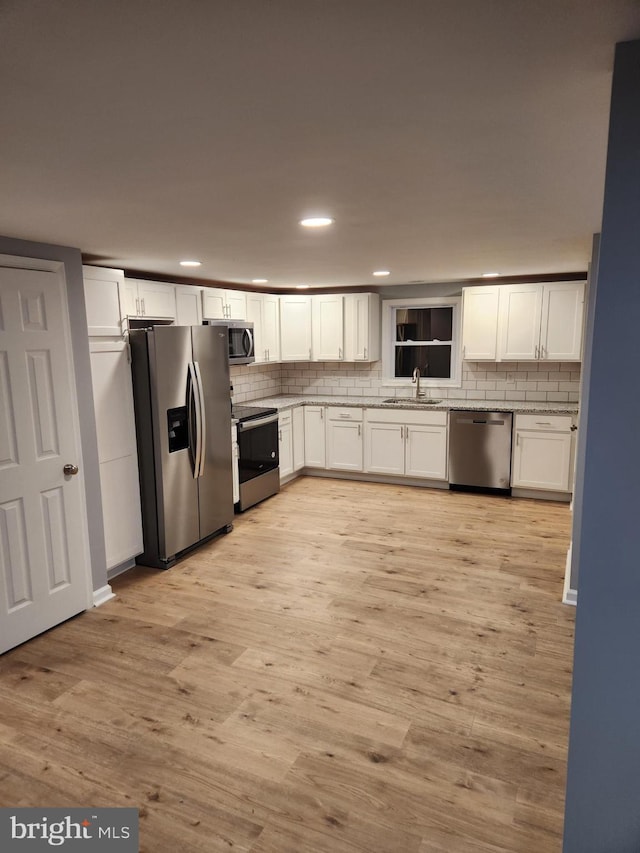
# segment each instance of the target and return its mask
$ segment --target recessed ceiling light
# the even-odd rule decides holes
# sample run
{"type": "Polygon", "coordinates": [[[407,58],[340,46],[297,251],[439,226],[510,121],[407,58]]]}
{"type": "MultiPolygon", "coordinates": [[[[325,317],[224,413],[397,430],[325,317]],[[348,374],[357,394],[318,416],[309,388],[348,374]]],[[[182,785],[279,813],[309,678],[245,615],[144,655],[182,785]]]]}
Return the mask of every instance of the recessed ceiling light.
{"type": "Polygon", "coordinates": [[[311,217],[300,220],[299,224],[305,227],[314,228],[326,227],[334,223],[334,218],[323,216],[319,216],[317,217],[311,217]]]}
{"type": "Polygon", "coordinates": [[[268,281],[268,279],[264,278],[255,278],[257,279],[252,279],[252,283],[257,284],[267,283],[268,281]]]}
{"type": "Polygon", "coordinates": [[[197,267],[201,266],[201,262],[196,260],[183,260],[179,262],[181,266],[186,267],[197,267]]]}
{"type": "Polygon", "coordinates": [[[308,289],[310,285],[306,284],[299,284],[301,285],[296,285],[296,289],[308,289]]]}
{"type": "Polygon", "coordinates": [[[380,277],[384,277],[390,275],[390,271],[388,270],[377,270],[372,273],[374,277],[375,276],[380,277]]]}
{"type": "Polygon", "coordinates": [[[492,278],[499,277],[500,273],[496,272],[486,272],[488,273],[483,273],[482,276],[484,278],[492,278]]]}

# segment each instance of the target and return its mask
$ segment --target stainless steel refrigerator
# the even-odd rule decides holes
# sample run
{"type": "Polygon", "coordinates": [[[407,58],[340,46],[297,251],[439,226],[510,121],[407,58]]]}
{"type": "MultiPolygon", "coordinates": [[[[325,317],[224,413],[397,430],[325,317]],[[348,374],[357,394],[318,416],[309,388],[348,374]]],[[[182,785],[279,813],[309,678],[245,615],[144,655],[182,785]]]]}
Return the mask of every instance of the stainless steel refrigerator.
{"type": "Polygon", "coordinates": [[[137,559],[137,563],[162,568],[169,568],[183,552],[219,532],[230,532],[234,515],[231,446],[231,410],[227,331],[225,327],[203,326],[155,326],[149,329],[130,331],[130,339],[143,521],[144,551],[137,559]]]}

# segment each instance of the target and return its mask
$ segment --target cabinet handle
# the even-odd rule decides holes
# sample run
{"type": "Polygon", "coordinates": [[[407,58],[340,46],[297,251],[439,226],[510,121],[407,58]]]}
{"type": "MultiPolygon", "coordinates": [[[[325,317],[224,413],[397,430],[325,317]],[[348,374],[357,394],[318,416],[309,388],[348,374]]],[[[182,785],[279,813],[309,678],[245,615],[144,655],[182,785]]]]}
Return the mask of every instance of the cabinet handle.
{"type": "Polygon", "coordinates": [[[282,442],[282,432],[283,431],[279,430],[279,441],[282,442]]]}
{"type": "Polygon", "coordinates": [[[146,317],[145,300],[143,297],[141,300],[142,311],[142,315],[146,317]]]}
{"type": "Polygon", "coordinates": [[[310,347],[309,352],[309,360],[312,360],[312,351],[310,347]]]}
{"type": "Polygon", "coordinates": [[[466,345],[464,345],[463,348],[463,359],[466,359],[466,345]]]}
{"type": "Polygon", "coordinates": [[[545,347],[543,346],[541,346],[541,357],[544,359],[548,358],[547,357],[546,352],[547,352],[545,347]]]}
{"type": "Polygon", "coordinates": [[[537,420],[536,425],[551,425],[551,422],[544,422],[538,421],[537,420]]]}
{"type": "Polygon", "coordinates": [[[538,359],[540,358],[539,351],[539,347],[537,344],[535,347],[535,358],[538,359]]]}
{"type": "Polygon", "coordinates": [[[364,351],[364,358],[366,361],[367,357],[367,349],[365,346],[364,351]]]}
{"type": "Polygon", "coordinates": [[[402,425],[400,428],[400,435],[402,441],[404,438],[404,429],[402,425]]]}
{"type": "Polygon", "coordinates": [[[358,424],[358,436],[361,436],[361,426],[362,425],[358,424]]]}
{"type": "Polygon", "coordinates": [[[339,347],[339,359],[342,359],[343,355],[342,357],[342,348],[339,347]]]}
{"type": "Polygon", "coordinates": [[[320,417],[322,421],[324,416],[324,411],[321,407],[320,412],[320,417]]]}
{"type": "Polygon", "coordinates": [[[520,433],[516,433],[516,446],[519,446],[520,440],[520,433]]]}
{"type": "Polygon", "coordinates": [[[136,302],[136,315],[140,315],[141,314],[140,305],[140,301],[139,297],[136,297],[135,304],[136,302]]]}

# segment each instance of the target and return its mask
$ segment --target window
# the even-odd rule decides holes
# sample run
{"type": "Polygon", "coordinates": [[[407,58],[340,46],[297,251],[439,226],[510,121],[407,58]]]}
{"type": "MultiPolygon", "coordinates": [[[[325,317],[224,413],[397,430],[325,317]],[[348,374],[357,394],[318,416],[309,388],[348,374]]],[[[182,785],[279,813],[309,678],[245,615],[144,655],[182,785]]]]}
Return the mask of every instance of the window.
{"type": "Polygon", "coordinates": [[[460,328],[460,298],[430,298],[387,300],[383,301],[383,361],[384,381],[390,384],[402,385],[410,382],[415,368],[419,368],[423,384],[437,386],[460,386],[459,332],[460,328]]]}

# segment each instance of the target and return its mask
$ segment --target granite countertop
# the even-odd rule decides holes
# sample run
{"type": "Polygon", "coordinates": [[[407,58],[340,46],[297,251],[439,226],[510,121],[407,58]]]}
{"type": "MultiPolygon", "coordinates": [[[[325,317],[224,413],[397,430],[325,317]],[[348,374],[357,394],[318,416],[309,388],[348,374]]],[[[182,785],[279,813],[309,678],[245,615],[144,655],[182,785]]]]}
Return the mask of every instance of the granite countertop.
{"type": "Polygon", "coordinates": [[[247,402],[245,405],[256,405],[274,407],[280,411],[300,405],[347,406],[390,409],[443,410],[458,409],[472,411],[500,411],[522,413],[568,414],[578,414],[578,403],[495,400],[442,399],[439,403],[429,404],[405,400],[400,403],[383,403],[386,398],[376,397],[325,396],[319,395],[280,395],[247,402]]]}

